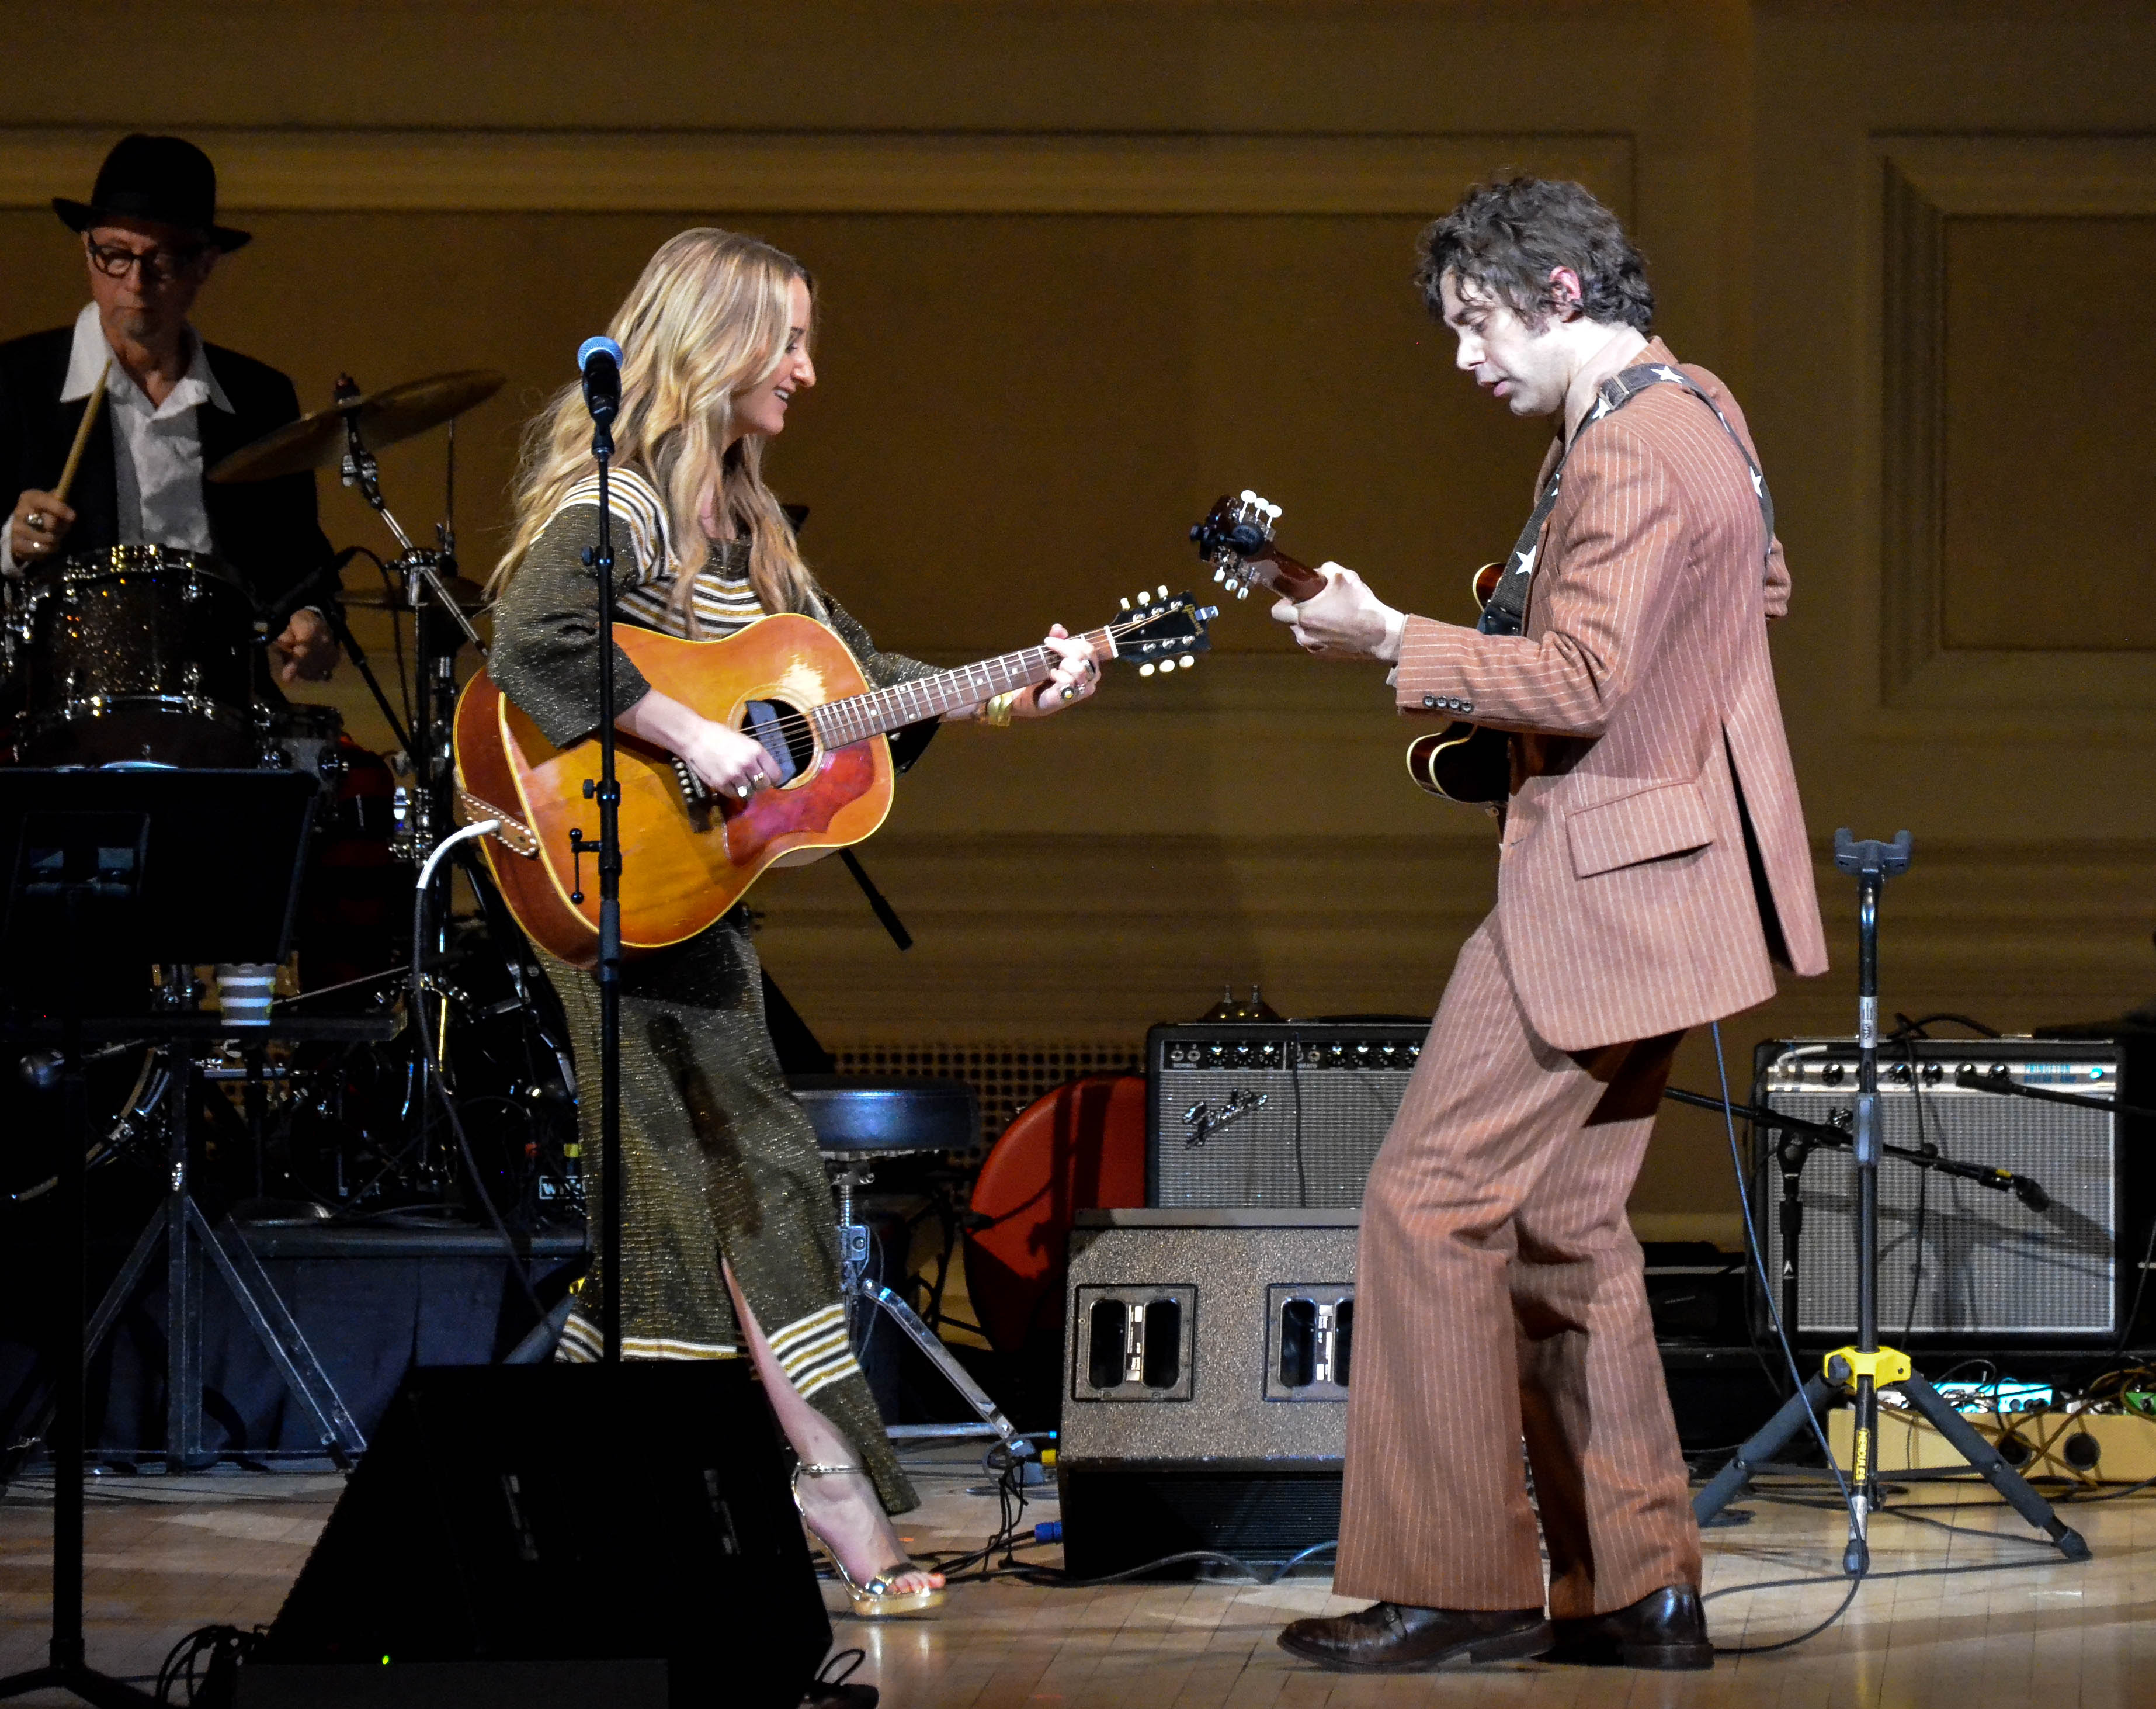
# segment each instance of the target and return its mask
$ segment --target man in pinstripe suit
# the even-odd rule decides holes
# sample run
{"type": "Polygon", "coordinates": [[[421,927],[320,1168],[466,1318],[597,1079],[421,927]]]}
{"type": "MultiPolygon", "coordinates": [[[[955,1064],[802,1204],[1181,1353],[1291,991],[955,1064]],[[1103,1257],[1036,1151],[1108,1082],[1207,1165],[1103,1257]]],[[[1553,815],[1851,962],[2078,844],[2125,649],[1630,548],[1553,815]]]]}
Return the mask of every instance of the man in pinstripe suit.
{"type": "Polygon", "coordinates": [[[1458,337],[1457,364],[1517,414],[1559,417],[1535,513],[1481,626],[1471,630],[1395,611],[1337,564],[1317,598],[1273,611],[1315,655],[1391,661],[1398,708],[1413,718],[1460,716],[1512,733],[1496,907],[1462,949],[1403,1106],[1368,1181],[1360,1248],[1357,1347],[1336,1588],[1378,1603],[1346,1618],[1296,1621],[1281,1636],[1290,1651],[1332,1667],[1386,1670],[1540,1655],[1648,1667],[1709,1667],[1697,1529],[1625,1207],[1682,1032],[1771,997],[1776,963],[1807,975],[1826,965],[1811,866],[1768,652],[1767,626],[1787,609],[1788,577],[1743,415],[1719,381],[1654,340],[1645,265],[1614,217],[1578,185],[1522,179],[1479,188],[1424,234],[1421,285],[1432,310],[1458,337]]]}

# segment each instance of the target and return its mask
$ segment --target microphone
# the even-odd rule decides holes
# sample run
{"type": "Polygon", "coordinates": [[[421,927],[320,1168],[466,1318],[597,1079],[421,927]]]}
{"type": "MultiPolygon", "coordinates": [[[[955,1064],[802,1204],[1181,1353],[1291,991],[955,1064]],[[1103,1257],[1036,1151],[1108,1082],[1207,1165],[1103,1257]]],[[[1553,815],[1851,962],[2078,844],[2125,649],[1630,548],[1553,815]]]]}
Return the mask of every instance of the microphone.
{"type": "Polygon", "coordinates": [[[578,363],[583,379],[583,397],[594,423],[604,426],[614,419],[619,408],[621,347],[613,340],[603,335],[588,338],[578,347],[578,363]]]}

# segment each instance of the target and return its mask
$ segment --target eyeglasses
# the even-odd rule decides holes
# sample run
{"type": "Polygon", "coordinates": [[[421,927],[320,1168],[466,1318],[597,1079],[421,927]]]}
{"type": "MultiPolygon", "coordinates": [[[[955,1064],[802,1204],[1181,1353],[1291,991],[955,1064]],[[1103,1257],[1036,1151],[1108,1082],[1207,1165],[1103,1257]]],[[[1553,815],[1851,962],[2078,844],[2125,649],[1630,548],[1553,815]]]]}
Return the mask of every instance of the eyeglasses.
{"type": "Polygon", "coordinates": [[[101,245],[86,237],[85,242],[91,263],[107,277],[124,278],[133,266],[141,266],[145,283],[167,284],[198,260],[203,252],[199,246],[177,251],[155,248],[140,252],[119,246],[101,245]]]}

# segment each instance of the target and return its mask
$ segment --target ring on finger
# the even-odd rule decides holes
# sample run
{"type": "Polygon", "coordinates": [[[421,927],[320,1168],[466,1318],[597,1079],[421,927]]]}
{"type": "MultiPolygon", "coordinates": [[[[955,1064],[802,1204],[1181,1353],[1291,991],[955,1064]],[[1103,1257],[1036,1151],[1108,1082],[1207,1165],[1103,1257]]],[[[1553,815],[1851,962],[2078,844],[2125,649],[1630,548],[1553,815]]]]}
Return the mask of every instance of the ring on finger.
{"type": "Polygon", "coordinates": [[[33,530],[41,532],[47,527],[48,519],[43,511],[33,511],[27,514],[24,519],[26,526],[33,530]]]}

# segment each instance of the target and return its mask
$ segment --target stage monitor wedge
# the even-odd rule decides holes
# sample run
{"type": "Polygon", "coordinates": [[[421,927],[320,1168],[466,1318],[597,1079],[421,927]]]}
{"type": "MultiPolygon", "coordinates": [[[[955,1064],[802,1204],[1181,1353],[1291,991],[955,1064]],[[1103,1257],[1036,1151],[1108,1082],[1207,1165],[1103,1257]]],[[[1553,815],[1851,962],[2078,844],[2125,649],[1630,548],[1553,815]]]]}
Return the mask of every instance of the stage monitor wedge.
{"type": "Polygon", "coordinates": [[[345,1691],[351,1665],[390,1686],[400,1664],[664,1661],[671,1709],[723,1702],[746,1709],[793,1709],[831,1645],[831,1629],[782,1462],[776,1427],[744,1361],[420,1369],[413,1372],[379,1428],[275,1622],[240,1676],[239,1704],[249,1704],[249,1673],[257,1662],[281,1676],[301,1664],[327,1669],[322,1689],[345,1691]]]}

